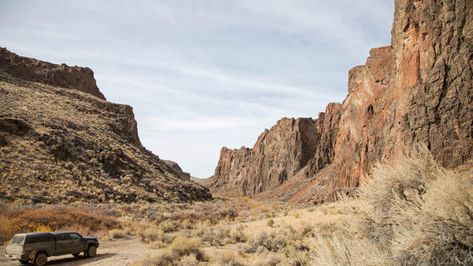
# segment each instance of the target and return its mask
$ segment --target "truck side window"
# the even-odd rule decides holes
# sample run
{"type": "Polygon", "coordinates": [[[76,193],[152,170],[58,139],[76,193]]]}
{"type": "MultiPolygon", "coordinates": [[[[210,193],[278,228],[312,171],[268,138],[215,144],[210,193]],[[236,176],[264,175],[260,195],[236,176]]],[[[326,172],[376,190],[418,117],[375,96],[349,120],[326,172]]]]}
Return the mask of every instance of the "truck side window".
{"type": "Polygon", "coordinates": [[[71,234],[62,234],[57,236],[57,240],[60,241],[72,240],[71,236],[69,235],[71,234]]]}
{"type": "Polygon", "coordinates": [[[72,239],[73,240],[80,240],[81,238],[81,236],[77,234],[70,234],[70,236],[72,239]]]}

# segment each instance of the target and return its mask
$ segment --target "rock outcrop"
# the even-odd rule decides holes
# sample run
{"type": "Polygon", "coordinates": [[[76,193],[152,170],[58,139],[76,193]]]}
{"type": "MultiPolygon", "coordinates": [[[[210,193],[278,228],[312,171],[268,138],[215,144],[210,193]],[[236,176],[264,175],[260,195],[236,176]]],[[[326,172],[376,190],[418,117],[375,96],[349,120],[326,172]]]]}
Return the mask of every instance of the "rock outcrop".
{"type": "Polygon", "coordinates": [[[190,173],[186,172],[184,172],[177,162],[169,160],[163,160],[178,176],[185,180],[191,180],[191,176],[190,173]]]}
{"type": "Polygon", "coordinates": [[[312,169],[320,169],[333,161],[333,147],[340,115],[340,104],[330,104],[327,108],[325,113],[320,113],[318,119],[306,118],[291,119],[283,118],[269,130],[265,130],[260,136],[252,149],[244,147],[234,150],[222,148],[219,161],[213,177],[206,181],[207,185],[216,191],[224,190],[231,195],[252,195],[276,188],[298,173],[306,166],[310,165],[312,169]]]}
{"type": "MultiPolygon", "coordinates": [[[[444,167],[457,167],[473,157],[473,2],[466,0],[425,1],[411,0],[396,0],[391,46],[372,49],[365,65],[356,67],[349,71],[348,95],[341,105],[334,105],[311,124],[324,124],[323,129],[304,128],[305,132],[290,135],[285,138],[275,138],[266,142],[263,149],[257,147],[261,137],[253,149],[247,152],[254,158],[247,159],[241,151],[222,150],[221,158],[214,174],[206,183],[213,191],[218,193],[230,190],[239,194],[261,194],[268,198],[283,198],[287,200],[320,202],[335,199],[337,193],[349,193],[351,189],[358,186],[376,162],[394,159],[419,144],[427,146],[435,157],[444,167]],[[308,150],[307,155],[313,157],[302,161],[296,156],[283,156],[287,154],[299,154],[301,150],[308,150]],[[300,135],[305,135],[308,142],[301,144],[300,135]],[[298,143],[302,145],[286,145],[279,142],[298,143]],[[281,180],[277,173],[287,173],[281,180]],[[253,168],[258,170],[247,171],[253,168]]],[[[262,135],[277,134],[277,126],[262,135]]]]}
{"type": "MultiPolygon", "coordinates": [[[[212,197],[207,189],[183,177],[176,169],[160,159],[141,145],[138,136],[137,127],[132,108],[126,105],[110,103],[98,97],[100,92],[94,94],[77,86],[85,82],[71,77],[75,71],[66,70],[65,75],[70,75],[73,84],[67,84],[68,79],[63,80],[59,78],[62,74],[45,75],[46,83],[39,82],[28,74],[12,75],[18,72],[7,67],[3,61],[0,71],[0,169],[0,200],[33,203],[60,203],[80,201],[109,203],[152,202],[172,201],[177,202],[208,199],[212,197]],[[62,86],[51,86],[57,82],[62,86]]],[[[33,59],[25,59],[26,66],[21,66],[21,61],[15,61],[14,68],[35,72],[33,59]]],[[[37,61],[40,69],[68,69],[57,65],[37,61]]],[[[91,70],[87,78],[93,78],[91,70]]],[[[74,67],[80,72],[80,68],[74,67]]]]}
{"type": "Polygon", "coordinates": [[[27,57],[23,57],[9,51],[5,48],[0,48],[0,71],[21,79],[27,81],[39,82],[53,86],[79,90],[90,94],[102,99],[106,99],[100,91],[96,84],[93,71],[89,68],[85,68],[76,66],[71,67],[65,64],[54,64],[27,57]]]}

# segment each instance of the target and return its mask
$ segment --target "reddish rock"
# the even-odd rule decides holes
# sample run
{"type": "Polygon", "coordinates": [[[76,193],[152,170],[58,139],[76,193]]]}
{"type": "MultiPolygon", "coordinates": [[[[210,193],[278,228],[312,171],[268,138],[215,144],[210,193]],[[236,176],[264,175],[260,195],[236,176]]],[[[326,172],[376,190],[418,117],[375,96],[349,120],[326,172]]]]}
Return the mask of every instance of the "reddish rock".
{"type": "Polygon", "coordinates": [[[260,136],[252,149],[243,147],[236,150],[225,148],[221,150],[219,162],[214,175],[205,182],[215,192],[225,191],[226,195],[251,195],[276,188],[287,181],[291,177],[295,175],[306,166],[311,165],[311,169],[320,169],[333,160],[333,148],[336,132],[335,128],[338,123],[340,104],[330,104],[327,108],[326,113],[321,113],[316,121],[310,118],[283,118],[269,130],[265,130],[260,136]]]}
{"type": "Polygon", "coordinates": [[[215,192],[220,193],[235,188],[225,184],[238,182],[245,185],[239,194],[258,194],[266,198],[280,198],[290,201],[309,201],[320,202],[336,199],[338,193],[348,193],[355,187],[361,184],[373,165],[377,162],[394,159],[419,144],[425,144],[444,167],[455,167],[473,158],[473,2],[465,0],[428,1],[408,0],[396,0],[391,46],[372,49],[365,65],[353,68],[349,73],[348,94],[341,105],[329,105],[325,114],[321,114],[312,126],[300,128],[298,134],[291,134],[291,127],[276,126],[262,134],[247,159],[236,155],[222,157],[216,171],[207,184],[215,192]],[[284,137],[264,137],[281,135],[280,131],[286,132],[284,137]],[[218,168],[224,159],[226,168],[218,168]],[[304,136],[305,141],[300,141],[300,136],[304,136]],[[311,151],[306,153],[301,150],[311,151]],[[302,157],[297,154],[307,155],[302,157]]]}

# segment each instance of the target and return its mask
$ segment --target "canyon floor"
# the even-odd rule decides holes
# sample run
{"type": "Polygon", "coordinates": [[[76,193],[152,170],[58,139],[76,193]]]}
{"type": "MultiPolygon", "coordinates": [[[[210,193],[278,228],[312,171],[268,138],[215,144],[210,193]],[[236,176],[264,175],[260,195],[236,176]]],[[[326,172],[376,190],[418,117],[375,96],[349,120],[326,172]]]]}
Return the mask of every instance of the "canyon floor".
{"type": "MultiPolygon", "coordinates": [[[[145,260],[163,251],[162,248],[153,247],[153,243],[145,243],[141,241],[140,236],[125,234],[116,239],[108,239],[100,241],[101,245],[98,251],[98,255],[93,258],[84,258],[86,257],[75,258],[71,255],[52,257],[50,259],[48,265],[113,265],[131,265],[135,264],[139,265],[141,261],[145,260]]],[[[258,235],[265,231],[271,232],[275,232],[285,226],[292,226],[296,231],[304,226],[320,226],[322,223],[328,225],[334,223],[338,223],[349,218],[346,214],[337,214],[329,213],[325,210],[313,208],[306,208],[302,209],[294,209],[288,212],[284,211],[274,218],[266,218],[264,214],[260,219],[244,222],[233,222],[223,223],[219,225],[231,230],[242,227],[252,235],[258,235]]],[[[223,243],[216,247],[209,245],[202,245],[202,251],[208,254],[219,254],[227,252],[231,252],[238,249],[238,244],[232,243],[223,243]]],[[[0,252],[0,265],[21,265],[21,263],[8,260],[4,255],[4,247],[0,252]]],[[[175,231],[172,235],[186,234],[182,231],[175,231]]],[[[213,264],[220,265],[219,261],[213,264]]]]}
{"type": "MultiPolygon", "coordinates": [[[[208,230],[202,235],[209,243],[200,242],[200,249],[207,256],[206,261],[211,265],[223,265],[227,262],[218,259],[219,257],[229,261],[238,260],[238,251],[242,249],[244,243],[253,237],[277,233],[285,228],[289,228],[295,232],[323,226],[329,226],[350,219],[348,213],[332,212],[330,205],[319,208],[314,207],[306,208],[282,208],[283,204],[254,201],[248,198],[240,198],[238,199],[216,199],[227,204],[237,204],[248,211],[235,219],[226,217],[214,225],[206,224],[204,230],[208,230]],[[238,240],[238,235],[232,235],[242,229],[242,238],[238,240]]],[[[168,234],[169,239],[185,236],[190,238],[192,243],[192,236],[200,235],[202,228],[198,226],[194,227],[186,226],[177,230],[159,228],[149,224],[142,224],[136,221],[130,222],[129,218],[124,217],[119,219],[125,225],[121,229],[111,230],[107,233],[99,232],[103,235],[100,241],[101,245],[95,258],[75,258],[71,255],[51,257],[47,265],[145,265],[158,263],[152,261],[166,250],[166,239],[161,235],[164,231],[171,230],[168,234]]],[[[0,252],[0,265],[22,265],[18,262],[10,261],[4,255],[4,247],[0,252]]],[[[279,261],[283,259],[272,253],[271,260],[279,261]]],[[[211,205],[216,204],[221,205],[222,203],[209,202],[204,204],[211,205]]],[[[260,250],[255,253],[265,253],[260,250]]],[[[156,206],[157,210],[163,206],[156,206]]],[[[153,206],[148,206],[153,210],[153,206]]],[[[259,257],[255,254],[254,258],[259,257]]]]}
{"type": "MultiPolygon", "coordinates": [[[[337,202],[306,206],[296,206],[281,202],[257,200],[249,197],[221,198],[198,202],[184,203],[91,204],[80,202],[64,205],[37,204],[29,205],[1,202],[0,207],[0,242],[4,244],[17,232],[69,230],[99,237],[101,244],[98,257],[74,259],[69,256],[51,258],[51,265],[177,265],[240,265],[429,265],[473,265],[473,215],[473,181],[472,162],[460,168],[449,170],[440,166],[425,149],[390,164],[376,166],[368,182],[352,196],[341,196],[337,202]]],[[[0,265],[15,265],[1,257],[0,265]]]]}

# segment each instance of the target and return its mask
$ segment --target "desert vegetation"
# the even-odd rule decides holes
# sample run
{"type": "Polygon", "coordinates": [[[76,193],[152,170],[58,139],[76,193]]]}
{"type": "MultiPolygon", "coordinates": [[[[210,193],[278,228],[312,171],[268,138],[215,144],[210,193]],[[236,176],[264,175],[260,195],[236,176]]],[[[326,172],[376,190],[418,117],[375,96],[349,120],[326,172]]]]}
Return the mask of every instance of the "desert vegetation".
{"type": "Polygon", "coordinates": [[[66,230],[77,231],[85,235],[93,233],[103,236],[110,230],[114,228],[120,228],[122,223],[118,220],[113,211],[101,210],[90,208],[59,206],[17,206],[9,204],[0,204],[0,245],[9,240],[15,233],[26,232],[43,231],[66,230]]]}
{"type": "Polygon", "coordinates": [[[313,206],[292,206],[275,202],[263,202],[247,197],[190,203],[136,204],[73,205],[66,206],[42,205],[17,207],[11,204],[2,204],[0,217],[0,233],[2,243],[19,231],[76,230],[84,234],[98,234],[103,239],[114,241],[136,237],[155,251],[135,261],[134,265],[387,265],[471,265],[473,261],[473,177],[471,169],[447,170],[439,166],[428,151],[422,148],[412,154],[389,164],[379,164],[373,170],[371,175],[355,195],[336,202],[313,206]]]}
{"type": "MultiPolygon", "coordinates": [[[[180,212],[184,219],[176,219],[176,232],[166,232],[158,222],[155,226],[156,237],[151,239],[145,236],[143,239],[156,247],[156,254],[136,263],[136,265],[471,265],[473,261],[473,176],[471,170],[446,170],[437,164],[430,153],[423,147],[409,155],[389,164],[380,164],[375,167],[367,181],[352,198],[347,197],[337,202],[304,208],[281,208],[258,205],[259,209],[254,209],[252,214],[241,215],[237,210],[232,216],[216,220],[201,218],[194,226],[188,227],[183,225],[188,218],[189,208],[180,212]],[[186,251],[178,251],[177,246],[182,247],[186,251]],[[257,215],[262,210],[270,210],[257,215]]],[[[244,205],[232,206],[242,208],[253,205],[253,200],[247,198],[245,203],[241,199],[233,201],[244,205]]],[[[149,226],[142,229],[149,230],[149,226]]]]}
{"type": "Polygon", "coordinates": [[[315,240],[316,247],[314,262],[321,265],[471,265],[473,261],[473,174],[471,170],[447,170],[439,166],[428,151],[422,149],[391,164],[375,166],[372,177],[362,189],[356,199],[346,199],[356,206],[356,219],[340,226],[329,236],[317,236],[315,240]]]}

